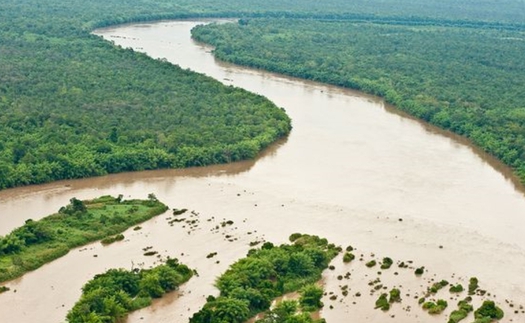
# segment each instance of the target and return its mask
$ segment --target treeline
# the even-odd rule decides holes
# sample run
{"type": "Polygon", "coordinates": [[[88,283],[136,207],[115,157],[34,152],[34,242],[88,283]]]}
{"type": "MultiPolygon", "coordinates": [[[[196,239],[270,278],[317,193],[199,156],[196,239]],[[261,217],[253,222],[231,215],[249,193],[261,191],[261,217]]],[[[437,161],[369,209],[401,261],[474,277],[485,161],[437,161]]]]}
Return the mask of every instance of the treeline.
{"type": "Polygon", "coordinates": [[[382,97],[391,104],[421,119],[469,138],[475,144],[513,168],[521,180],[525,182],[525,96],[522,86],[525,82],[525,62],[521,57],[525,50],[525,39],[520,31],[473,28],[392,25],[333,21],[267,19],[241,19],[238,24],[230,24],[199,26],[193,30],[193,37],[216,46],[215,55],[223,60],[249,66],[356,89],[382,97]]]}
{"type": "Polygon", "coordinates": [[[0,236],[0,282],[18,277],[66,254],[73,248],[117,234],[132,226],[145,221],[164,212],[169,208],[158,200],[152,193],[147,200],[122,200],[122,196],[117,197],[105,196],[92,200],[82,201],[72,197],[69,205],[62,207],[59,212],[37,221],[28,219],[23,226],[17,228],[4,237],[0,236]]]}
{"type": "Polygon", "coordinates": [[[166,263],[150,269],[135,270],[111,269],[104,273],[97,275],[82,287],[82,297],[67,314],[67,323],[106,323],[123,322],[128,313],[150,305],[153,298],[160,298],[166,293],[176,290],[182,284],[187,281],[193,276],[193,272],[185,265],[181,264],[175,259],[168,259],[166,263]]]}
{"type": "MultiPolygon", "coordinates": [[[[301,305],[305,310],[319,308],[322,291],[315,287],[306,287],[320,279],[322,271],[327,268],[329,263],[341,249],[316,236],[294,234],[289,238],[294,244],[275,246],[269,242],[264,243],[260,249],[251,249],[248,256],[231,265],[227,271],[217,279],[216,285],[220,292],[220,297],[209,296],[203,308],[190,319],[190,323],[213,323],[217,322],[240,323],[257,314],[268,310],[273,299],[286,293],[304,288],[301,305]]],[[[283,319],[289,316],[294,316],[294,322],[308,323],[313,321],[307,316],[295,317],[295,310],[287,314],[281,313],[283,319]]],[[[278,322],[271,319],[272,313],[265,322],[278,322]]],[[[295,303],[294,309],[298,308],[295,303]]]]}

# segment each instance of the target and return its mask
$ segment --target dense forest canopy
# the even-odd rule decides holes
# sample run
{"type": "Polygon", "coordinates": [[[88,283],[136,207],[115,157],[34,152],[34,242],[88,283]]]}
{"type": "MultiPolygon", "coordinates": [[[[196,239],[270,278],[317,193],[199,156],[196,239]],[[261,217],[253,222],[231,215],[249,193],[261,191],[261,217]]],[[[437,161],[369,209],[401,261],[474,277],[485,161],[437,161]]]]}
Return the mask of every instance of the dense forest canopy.
{"type": "MultiPolygon", "coordinates": [[[[290,131],[290,121],[284,112],[266,99],[237,88],[225,86],[214,80],[132,51],[118,48],[89,33],[84,25],[106,10],[102,2],[50,2],[45,5],[36,1],[3,4],[0,33],[0,139],[0,188],[126,171],[175,167],[187,167],[229,162],[254,157],[259,151],[290,131]]],[[[115,2],[109,5],[115,13],[118,7],[115,2]]]]}
{"type": "Polygon", "coordinates": [[[416,26],[363,23],[351,21],[321,21],[294,19],[251,19],[235,24],[200,26],[194,29],[193,34],[197,39],[217,46],[215,53],[222,60],[357,89],[383,97],[390,103],[419,118],[467,137],[480,147],[497,157],[516,170],[522,181],[525,181],[525,93],[522,88],[525,83],[525,64],[522,56],[525,51],[525,33],[518,30],[500,30],[489,28],[471,28],[434,26],[430,25],[416,26]]]}
{"type": "MultiPolygon", "coordinates": [[[[395,25],[436,26],[469,26],[472,30],[469,44],[494,48],[505,40],[496,31],[507,30],[505,37],[522,39],[510,31],[525,30],[525,6],[523,0],[481,1],[355,0],[300,1],[208,0],[95,0],[91,1],[69,0],[3,0],[0,5],[0,188],[126,171],[174,167],[185,167],[227,162],[254,157],[260,150],[291,130],[290,121],[285,113],[263,98],[238,89],[226,87],[210,79],[132,51],[116,47],[90,34],[92,28],[134,21],[197,17],[268,17],[309,18],[308,23],[276,20],[293,37],[309,24],[321,28],[315,38],[335,31],[313,20],[327,20],[347,22],[377,22],[393,29],[395,25]],[[483,35],[477,35],[478,28],[483,28],[483,35]]],[[[409,62],[397,71],[397,62],[391,54],[386,63],[390,67],[374,66],[368,79],[382,86],[378,94],[383,95],[385,79],[402,83],[402,88],[407,90],[416,77],[401,81],[394,81],[394,75],[403,75],[426,64],[425,57],[404,56],[404,60],[409,62]]],[[[503,99],[497,107],[521,100],[514,94],[520,81],[510,69],[522,63],[517,55],[513,60],[499,70],[492,58],[484,63],[481,71],[492,84],[505,79],[504,87],[512,89],[497,97],[503,99]],[[490,74],[497,69],[496,78],[490,74]]],[[[473,138],[475,142],[490,141],[492,146],[499,146],[502,141],[514,148],[522,140],[513,129],[519,127],[522,110],[514,109],[496,117],[513,120],[510,133],[487,131],[481,126],[482,136],[490,136],[479,141],[470,135],[472,129],[457,131],[473,138]]],[[[369,26],[342,33],[363,41],[355,44],[361,68],[372,65],[381,56],[359,47],[369,45],[364,37],[386,32],[378,26],[369,26]]],[[[485,148],[516,168],[520,168],[523,151],[504,148],[501,153],[485,148]]],[[[409,33],[401,27],[393,33],[422,40],[426,46],[429,41],[421,37],[431,35],[438,41],[450,42],[443,32],[409,33]]],[[[456,55],[467,49],[462,40],[467,31],[453,31],[450,46],[456,55]]],[[[425,95],[425,100],[454,103],[458,98],[432,97],[439,91],[439,80],[425,95]]],[[[494,58],[522,50],[519,40],[498,49],[494,58]]],[[[477,96],[476,92],[468,92],[478,84],[476,79],[461,87],[460,95],[477,96]]],[[[347,63],[346,58],[331,54],[332,67],[347,63]]],[[[490,111],[499,111],[490,99],[476,98],[476,102],[491,106],[490,111]]],[[[251,39],[243,37],[228,44],[237,47],[251,39]]],[[[265,58],[268,63],[281,57],[271,55],[265,58]]],[[[479,75],[475,65],[468,76],[479,75]]],[[[309,73],[324,73],[314,66],[309,73]]],[[[413,45],[398,39],[401,47],[413,45]]],[[[502,122],[497,122],[489,128],[501,128],[502,122]]],[[[297,65],[310,63],[298,60],[290,62],[297,65]]],[[[346,49],[327,46],[351,55],[346,49]]],[[[338,41],[337,35],[329,35],[332,41],[338,41]]],[[[271,39],[265,38],[258,46],[265,44],[271,39]]],[[[308,48],[303,48],[303,56],[308,55],[308,48]]],[[[438,50],[429,55],[443,55],[438,50]]],[[[320,80],[330,82],[334,80],[316,77],[320,80]]],[[[316,33],[310,30],[307,35],[312,37],[316,33]]],[[[289,50],[284,47],[273,51],[289,50]]],[[[478,58],[477,50],[472,54],[478,58]]]]}

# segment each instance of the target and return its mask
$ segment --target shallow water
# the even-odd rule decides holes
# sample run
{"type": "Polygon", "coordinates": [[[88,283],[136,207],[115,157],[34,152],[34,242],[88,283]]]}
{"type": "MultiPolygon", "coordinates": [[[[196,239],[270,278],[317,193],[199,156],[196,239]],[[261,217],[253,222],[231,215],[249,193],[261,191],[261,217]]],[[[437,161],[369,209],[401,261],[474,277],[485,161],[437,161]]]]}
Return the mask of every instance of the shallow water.
{"type": "MultiPolygon", "coordinates": [[[[325,273],[326,291],[340,294],[338,285],[347,284],[364,295],[323,301],[329,306],[320,314],[330,322],[346,322],[349,318],[369,322],[446,322],[445,316],[432,317],[418,309],[413,296],[422,292],[433,278],[438,280],[461,281],[477,275],[482,287],[495,293],[497,302],[504,304],[506,298],[525,305],[525,234],[525,198],[505,168],[463,142],[393,111],[380,100],[356,92],[217,62],[212,56],[209,47],[190,41],[189,30],[198,22],[184,21],[124,26],[95,31],[99,35],[124,47],[130,47],[211,76],[229,85],[238,86],[265,96],[286,110],[293,120],[293,131],[289,137],[269,149],[256,161],[182,170],[166,170],[122,174],[0,191],[0,234],[5,234],[29,218],[37,219],[56,211],[72,197],[91,198],[105,194],[144,198],[151,192],[171,207],[192,209],[196,215],[184,215],[199,220],[198,227],[190,229],[188,224],[168,225],[169,213],[145,223],[142,230],[125,232],[126,240],[106,247],[96,243],[74,251],[58,260],[7,284],[13,291],[0,295],[0,316],[8,322],[61,322],[80,294],[80,287],[95,274],[113,267],[149,266],[158,259],[143,256],[142,247],[151,246],[163,256],[175,256],[200,273],[176,293],[130,316],[128,322],[183,322],[202,306],[207,295],[216,293],[212,281],[233,262],[246,254],[250,241],[266,239],[277,243],[284,242],[292,232],[316,233],[337,244],[356,246],[365,260],[387,256],[397,260],[414,260],[414,266],[425,265],[429,272],[415,280],[412,271],[388,272],[381,276],[386,286],[403,285],[404,302],[386,314],[372,308],[376,295],[369,296],[368,281],[377,277],[377,269],[367,269],[358,260],[343,266],[341,259],[335,260],[336,270],[325,273]],[[338,281],[336,276],[352,271],[351,280],[338,281]],[[233,226],[224,228],[219,225],[223,219],[235,221],[233,226]],[[206,259],[209,252],[219,252],[215,258],[206,259]]],[[[508,305],[503,305],[508,320],[525,321],[525,316],[511,315],[508,305]]]]}

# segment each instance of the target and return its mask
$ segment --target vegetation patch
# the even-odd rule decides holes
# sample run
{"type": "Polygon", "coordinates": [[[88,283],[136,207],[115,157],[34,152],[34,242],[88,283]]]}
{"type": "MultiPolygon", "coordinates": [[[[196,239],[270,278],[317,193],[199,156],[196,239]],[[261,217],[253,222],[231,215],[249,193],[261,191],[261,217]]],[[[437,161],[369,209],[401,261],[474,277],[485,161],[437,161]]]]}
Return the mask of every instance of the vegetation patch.
{"type": "Polygon", "coordinates": [[[205,257],[209,259],[210,258],[212,258],[217,255],[217,252],[214,252],[210,253],[205,257]]]}
{"type": "Polygon", "coordinates": [[[452,285],[449,289],[450,292],[453,293],[459,293],[463,291],[464,291],[464,289],[462,285],[460,284],[456,284],[458,285],[452,285]]]}
{"type": "Polygon", "coordinates": [[[401,302],[401,293],[400,289],[396,288],[393,288],[389,293],[390,298],[389,299],[389,303],[400,302],[401,302]]]}
{"type": "Polygon", "coordinates": [[[70,199],[70,204],[61,208],[58,213],[46,217],[38,221],[28,220],[23,226],[16,229],[4,237],[0,237],[0,281],[5,281],[20,276],[68,253],[70,249],[98,240],[110,237],[131,227],[147,220],[166,211],[167,207],[150,194],[148,200],[123,200],[109,196],[105,196],[87,201],[82,201],[75,198],[70,199]]]}
{"type": "Polygon", "coordinates": [[[383,311],[388,311],[390,308],[390,303],[388,300],[388,294],[386,293],[382,293],[376,301],[375,303],[375,307],[376,309],[380,309],[383,311]]]}
{"type": "Polygon", "coordinates": [[[123,322],[128,313],[150,305],[153,298],[160,298],[166,293],[176,290],[182,284],[190,279],[194,273],[187,266],[178,263],[177,259],[168,259],[166,263],[150,269],[137,270],[111,269],[104,273],[96,276],[83,286],[81,298],[67,314],[67,322],[72,323],[111,322],[123,322]]]}
{"type": "Polygon", "coordinates": [[[388,269],[392,266],[393,262],[392,258],[386,257],[382,259],[381,267],[379,268],[384,269],[388,269]]]}
{"type": "Polygon", "coordinates": [[[287,322],[294,323],[326,323],[325,319],[313,319],[310,313],[300,306],[296,300],[283,300],[276,305],[273,309],[265,313],[263,318],[255,322],[262,323],[283,323],[287,322]]]}
{"type": "Polygon", "coordinates": [[[415,273],[416,276],[420,276],[423,275],[424,271],[425,271],[425,267],[423,266],[424,267],[420,267],[416,269],[414,273],[415,273]]]}
{"type": "Polygon", "coordinates": [[[294,243],[275,246],[269,242],[264,243],[260,249],[251,249],[246,257],[236,262],[222,275],[217,280],[216,285],[220,291],[220,296],[216,298],[210,296],[203,308],[190,319],[191,323],[225,322],[234,323],[241,323],[258,313],[268,310],[273,299],[286,293],[302,289],[301,305],[311,309],[321,307],[320,298],[322,294],[317,287],[310,285],[321,278],[321,272],[328,267],[328,263],[338,254],[338,249],[327,241],[316,236],[294,234],[290,238],[294,243]]]}
{"type": "Polygon", "coordinates": [[[502,309],[497,306],[496,306],[495,302],[490,300],[485,300],[487,301],[484,301],[481,307],[477,309],[474,313],[475,319],[476,317],[476,323],[481,322],[486,322],[484,321],[490,322],[494,320],[499,320],[503,318],[504,317],[504,313],[502,309]]]}
{"type": "Polygon", "coordinates": [[[479,282],[477,278],[475,277],[471,277],[469,281],[468,290],[468,295],[474,295],[479,287],[479,282]]]}
{"type": "Polygon", "coordinates": [[[431,294],[435,294],[441,289],[449,285],[449,282],[445,280],[442,280],[442,281],[434,283],[428,290],[429,293],[431,294]]]}
{"type": "Polygon", "coordinates": [[[370,260],[372,261],[368,261],[365,265],[366,265],[366,267],[370,268],[375,266],[377,264],[376,260],[370,260]]]}
{"type": "Polygon", "coordinates": [[[323,295],[323,289],[315,284],[309,284],[300,289],[300,294],[299,303],[303,311],[312,312],[316,311],[322,308],[323,306],[321,299],[323,295]]]}
{"type": "Polygon", "coordinates": [[[469,305],[469,300],[465,299],[458,302],[458,309],[451,312],[450,317],[448,321],[448,323],[457,323],[464,319],[468,316],[469,313],[473,311],[473,307],[470,303],[469,305]]]}
{"type": "Polygon", "coordinates": [[[101,240],[101,242],[103,245],[107,245],[111,244],[115,242],[124,240],[125,236],[123,234],[119,234],[114,236],[105,238],[101,240]]]}
{"type": "Polygon", "coordinates": [[[184,213],[187,212],[187,209],[173,209],[173,215],[179,215],[184,213]]]}
{"type": "Polygon", "coordinates": [[[348,263],[355,259],[355,255],[353,253],[349,252],[345,252],[344,256],[343,257],[343,261],[344,263],[348,263]]]}
{"type": "Polygon", "coordinates": [[[423,303],[422,307],[424,310],[428,310],[428,313],[433,315],[442,313],[448,306],[448,302],[442,299],[440,299],[435,302],[430,301],[423,303]]]}

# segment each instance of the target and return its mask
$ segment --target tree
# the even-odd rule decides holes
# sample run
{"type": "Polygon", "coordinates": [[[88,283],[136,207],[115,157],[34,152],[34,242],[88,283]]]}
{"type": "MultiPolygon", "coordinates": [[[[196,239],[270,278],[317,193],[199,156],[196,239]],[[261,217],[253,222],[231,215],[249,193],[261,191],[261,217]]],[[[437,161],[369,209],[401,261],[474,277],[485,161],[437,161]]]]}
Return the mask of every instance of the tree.
{"type": "Polygon", "coordinates": [[[323,294],[323,289],[315,285],[311,284],[306,286],[302,288],[300,292],[301,296],[300,297],[299,302],[302,308],[307,311],[311,311],[319,309],[323,307],[323,303],[321,301],[323,294]]]}
{"type": "Polygon", "coordinates": [[[250,311],[248,306],[248,302],[241,300],[225,297],[219,297],[213,304],[214,309],[212,318],[211,323],[220,323],[224,322],[233,323],[239,323],[243,322],[249,318],[250,311]]]}

